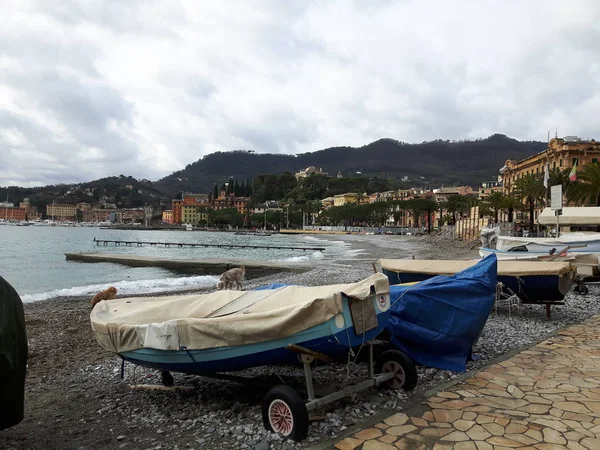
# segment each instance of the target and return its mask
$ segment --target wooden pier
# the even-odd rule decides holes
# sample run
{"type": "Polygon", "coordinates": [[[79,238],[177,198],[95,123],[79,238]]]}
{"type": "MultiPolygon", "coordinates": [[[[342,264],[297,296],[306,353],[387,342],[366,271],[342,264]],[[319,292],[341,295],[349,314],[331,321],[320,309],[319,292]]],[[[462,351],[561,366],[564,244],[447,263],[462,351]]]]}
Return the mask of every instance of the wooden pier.
{"type": "Polygon", "coordinates": [[[209,275],[218,275],[232,268],[244,266],[247,279],[276,274],[282,272],[293,272],[300,273],[308,271],[311,267],[303,264],[288,262],[214,258],[192,259],[170,259],[136,255],[101,253],[65,253],[66,260],[90,263],[111,263],[124,265],[132,267],[158,267],[182,273],[209,275]]]}
{"type": "Polygon", "coordinates": [[[145,245],[152,246],[163,246],[167,248],[171,247],[188,248],[229,248],[233,249],[237,248],[242,249],[266,249],[306,251],[316,251],[325,252],[325,247],[298,247],[280,246],[258,245],[221,244],[190,243],[158,242],[140,241],[106,240],[93,238],[97,246],[107,246],[111,244],[115,246],[134,246],[141,247],[145,245]]]}

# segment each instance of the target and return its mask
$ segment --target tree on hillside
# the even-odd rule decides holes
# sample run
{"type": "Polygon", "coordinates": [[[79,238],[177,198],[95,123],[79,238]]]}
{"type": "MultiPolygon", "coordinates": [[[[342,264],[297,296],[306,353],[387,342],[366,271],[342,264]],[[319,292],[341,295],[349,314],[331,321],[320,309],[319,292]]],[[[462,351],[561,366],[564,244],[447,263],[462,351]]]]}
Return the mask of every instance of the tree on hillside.
{"type": "Polygon", "coordinates": [[[217,199],[219,196],[219,188],[217,184],[215,183],[214,182],[213,189],[213,199],[217,199]]]}
{"type": "Polygon", "coordinates": [[[305,178],[301,181],[301,185],[304,195],[307,200],[319,200],[323,198],[327,188],[328,178],[322,175],[311,174],[311,175],[305,178]]]}
{"type": "Polygon", "coordinates": [[[383,192],[391,190],[392,188],[388,179],[383,178],[379,177],[373,177],[369,179],[366,188],[361,192],[366,192],[370,194],[377,192],[383,192]]]}
{"type": "Polygon", "coordinates": [[[534,225],[534,213],[536,202],[544,206],[546,189],[543,184],[543,178],[538,174],[527,174],[516,180],[514,195],[518,198],[525,201],[529,208],[529,226],[530,231],[533,231],[534,225]]]}

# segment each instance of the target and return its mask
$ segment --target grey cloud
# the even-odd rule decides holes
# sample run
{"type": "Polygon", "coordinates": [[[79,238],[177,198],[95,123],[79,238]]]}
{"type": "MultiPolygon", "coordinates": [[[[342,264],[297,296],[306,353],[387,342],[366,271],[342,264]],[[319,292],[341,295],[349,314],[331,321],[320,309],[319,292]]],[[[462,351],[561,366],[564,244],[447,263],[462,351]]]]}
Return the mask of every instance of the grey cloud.
{"type": "Polygon", "coordinates": [[[520,139],[543,139],[547,130],[558,126],[561,133],[600,138],[597,126],[600,91],[600,7],[594,0],[581,0],[568,6],[558,0],[524,2],[481,0],[475,9],[461,3],[376,0],[334,1],[275,0],[226,3],[101,0],[38,2],[9,2],[0,18],[0,183],[38,184],[86,180],[121,173],[139,178],[157,179],[211,152],[242,148],[273,152],[307,152],[333,145],[363,145],[382,136],[413,143],[425,140],[475,138],[498,132],[520,139]]]}

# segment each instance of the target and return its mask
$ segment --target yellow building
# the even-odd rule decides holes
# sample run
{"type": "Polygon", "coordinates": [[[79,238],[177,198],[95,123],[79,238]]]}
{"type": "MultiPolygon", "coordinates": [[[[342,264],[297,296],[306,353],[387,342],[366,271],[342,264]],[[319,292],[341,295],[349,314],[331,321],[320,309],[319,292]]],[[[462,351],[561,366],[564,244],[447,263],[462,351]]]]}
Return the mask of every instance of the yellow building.
{"type": "Polygon", "coordinates": [[[324,209],[328,209],[330,207],[334,206],[334,198],[332,197],[328,197],[321,200],[321,204],[324,209]]]}
{"type": "Polygon", "coordinates": [[[337,207],[352,203],[367,203],[370,201],[369,196],[365,195],[361,195],[356,193],[346,193],[333,196],[333,206],[337,207]]]}
{"type": "Polygon", "coordinates": [[[52,219],[58,221],[64,221],[77,219],[76,218],[77,205],[61,204],[52,204],[48,204],[47,207],[46,215],[48,219],[52,219]]]}
{"type": "Polygon", "coordinates": [[[166,224],[173,224],[173,211],[171,210],[164,210],[162,213],[162,222],[166,224]]]}
{"type": "Polygon", "coordinates": [[[575,136],[568,136],[564,138],[555,138],[551,139],[546,150],[526,158],[519,161],[511,160],[507,160],[505,164],[500,170],[500,174],[502,178],[504,193],[508,194],[514,191],[516,180],[527,174],[536,174],[543,176],[546,164],[552,169],[569,169],[576,165],[579,168],[593,162],[598,162],[600,159],[600,143],[593,140],[583,140],[575,136]]]}
{"type": "Polygon", "coordinates": [[[189,205],[183,204],[181,207],[182,223],[186,224],[190,224],[194,225],[206,220],[208,216],[207,213],[207,206],[189,205]]]}

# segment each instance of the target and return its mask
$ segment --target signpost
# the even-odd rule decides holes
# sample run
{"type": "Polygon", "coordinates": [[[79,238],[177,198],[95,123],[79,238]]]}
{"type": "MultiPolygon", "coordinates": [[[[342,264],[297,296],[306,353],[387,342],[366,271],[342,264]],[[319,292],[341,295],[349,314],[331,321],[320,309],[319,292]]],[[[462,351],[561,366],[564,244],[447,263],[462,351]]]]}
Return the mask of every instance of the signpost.
{"type": "Polygon", "coordinates": [[[551,187],[551,210],[555,212],[556,220],[556,235],[557,239],[560,235],[559,222],[559,216],[562,215],[563,204],[562,185],[556,185],[551,187]]]}

